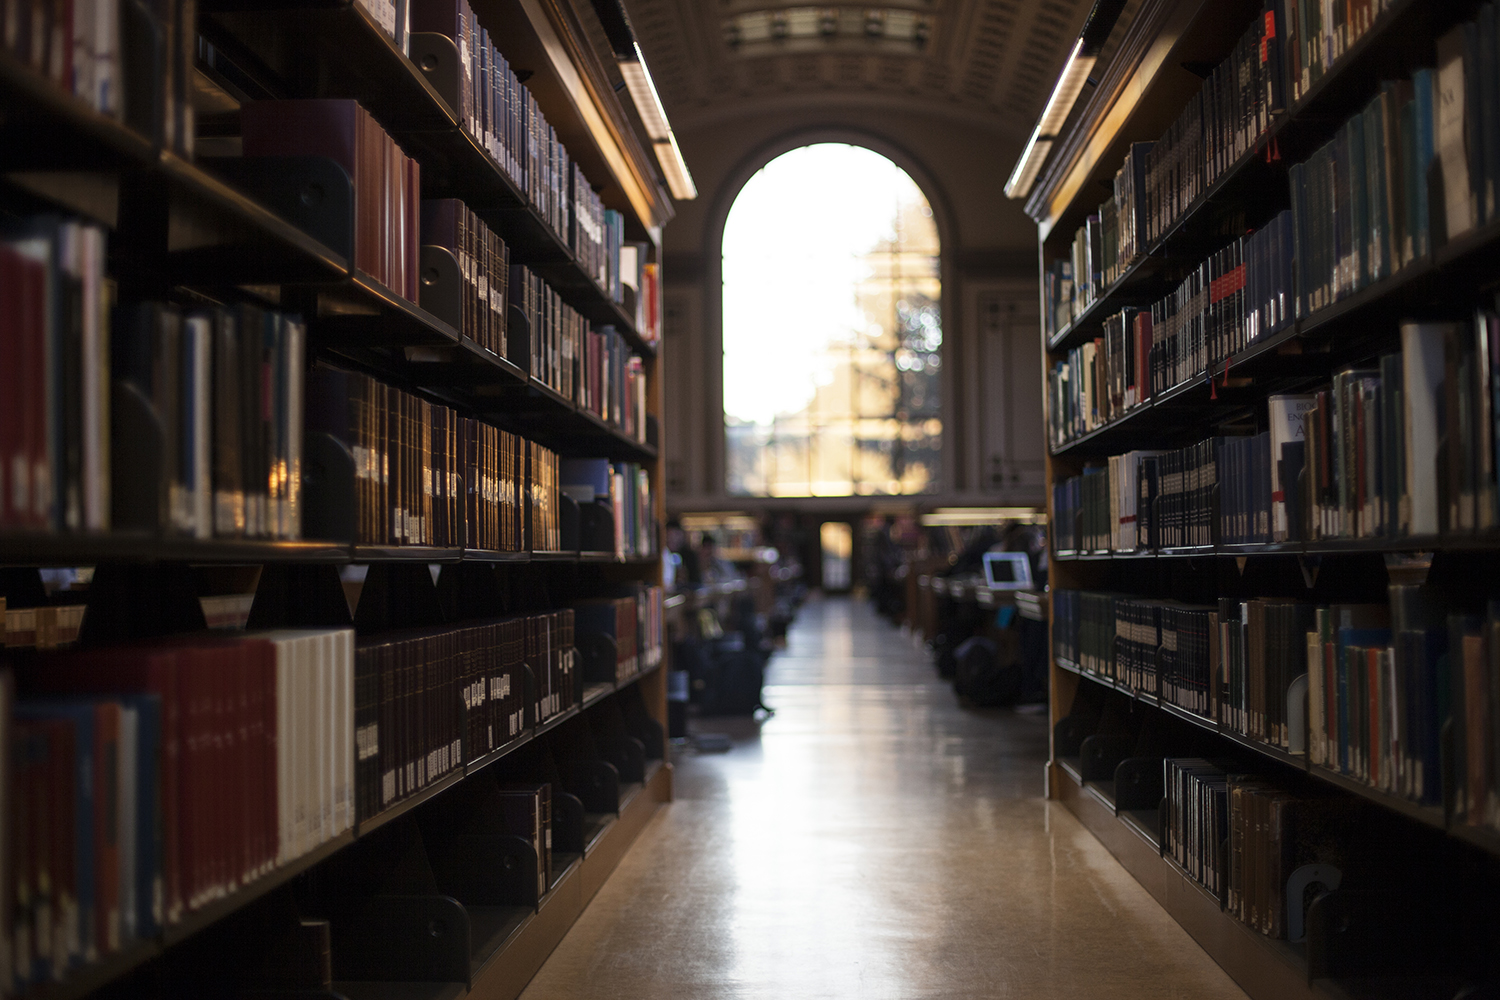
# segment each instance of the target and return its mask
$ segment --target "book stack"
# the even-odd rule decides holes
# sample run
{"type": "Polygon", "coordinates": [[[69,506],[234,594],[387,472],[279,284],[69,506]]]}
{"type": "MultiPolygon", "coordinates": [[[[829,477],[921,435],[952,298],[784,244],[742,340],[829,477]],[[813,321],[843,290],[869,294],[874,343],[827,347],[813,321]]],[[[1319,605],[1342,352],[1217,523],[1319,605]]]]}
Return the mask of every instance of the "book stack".
{"type": "Polygon", "coordinates": [[[239,109],[244,156],[321,156],[332,160],[347,172],[354,190],[353,266],[407,301],[419,301],[420,165],[406,154],[357,101],[338,99],[248,101],[239,109]]]}
{"type": "Polygon", "coordinates": [[[532,551],[554,552],[561,550],[561,532],[559,517],[561,487],[559,454],[536,443],[522,440],[521,444],[526,455],[525,495],[529,501],[527,505],[528,529],[527,535],[532,551]]]}
{"type": "Polygon", "coordinates": [[[1073,310],[1075,275],[1071,256],[1052,261],[1043,272],[1043,304],[1042,317],[1043,333],[1047,342],[1051,342],[1059,333],[1070,326],[1075,314],[1073,310]]]}
{"type": "Polygon", "coordinates": [[[1151,246],[1161,241],[1223,175],[1257,144],[1269,129],[1274,115],[1286,109],[1286,95],[1283,50],[1285,31],[1285,0],[1267,0],[1263,11],[1237,43],[1229,58],[1217,66],[1168,131],[1147,153],[1145,167],[1148,210],[1147,236],[1151,246]]]}
{"type": "Polygon", "coordinates": [[[1151,367],[1153,334],[1150,314],[1127,308],[1103,320],[1102,336],[1070,350],[1064,360],[1056,362],[1048,374],[1048,386],[1052,404],[1049,408],[1049,439],[1056,448],[1108,424],[1148,401],[1152,395],[1151,367]]]}
{"type": "Polygon", "coordinates": [[[507,286],[510,273],[509,250],[506,244],[459,199],[435,199],[421,202],[421,244],[441,247],[454,255],[464,284],[461,334],[500,357],[507,357],[507,286]]]}
{"type": "Polygon", "coordinates": [[[635,601],[638,619],[637,632],[639,639],[639,662],[641,670],[649,670],[663,663],[665,632],[665,589],[659,585],[637,585],[635,601]]]}
{"type": "Polygon", "coordinates": [[[354,461],[356,514],[354,540],[361,544],[462,546],[500,551],[523,551],[522,508],[527,482],[526,455],[540,446],[361,375],[320,366],[309,373],[310,429],[330,434],[348,448],[354,461]]]}
{"type": "Polygon", "coordinates": [[[398,49],[405,55],[410,55],[411,7],[409,0],[355,0],[358,6],[365,10],[375,22],[393,41],[398,49]]]}
{"type": "MultiPolygon", "coordinates": [[[[125,303],[117,310],[110,348],[117,392],[145,400],[160,427],[161,529],[193,537],[300,538],[306,332],[302,319],[250,304],[188,310],[158,302],[125,303]]],[[[129,462],[131,455],[118,454],[116,462],[129,462]]],[[[123,442],[139,449],[142,441],[123,442]]]]}
{"type": "Polygon", "coordinates": [[[577,655],[574,647],[575,613],[573,609],[561,610],[528,616],[525,620],[525,662],[530,669],[535,685],[534,719],[540,725],[578,702],[580,693],[577,683],[577,655]]]}
{"type": "Polygon", "coordinates": [[[532,847],[537,859],[537,882],[539,899],[550,888],[554,869],[552,855],[552,787],[550,783],[534,784],[527,783],[517,784],[504,783],[499,787],[500,823],[507,832],[524,840],[532,847]]]}
{"type": "Polygon", "coordinates": [[[22,696],[11,710],[9,677],[3,685],[9,782],[15,851],[7,856],[16,980],[23,987],[51,981],[161,930],[349,830],[354,821],[353,632],[347,629],[272,632],[239,636],[187,637],[157,643],[43,655],[19,668],[14,681],[22,696]]]}
{"type": "Polygon", "coordinates": [[[1054,593],[1054,653],[1060,659],[1073,664],[1082,671],[1111,679],[1116,678],[1116,622],[1115,609],[1116,595],[1098,592],[1060,590],[1054,593]]]}

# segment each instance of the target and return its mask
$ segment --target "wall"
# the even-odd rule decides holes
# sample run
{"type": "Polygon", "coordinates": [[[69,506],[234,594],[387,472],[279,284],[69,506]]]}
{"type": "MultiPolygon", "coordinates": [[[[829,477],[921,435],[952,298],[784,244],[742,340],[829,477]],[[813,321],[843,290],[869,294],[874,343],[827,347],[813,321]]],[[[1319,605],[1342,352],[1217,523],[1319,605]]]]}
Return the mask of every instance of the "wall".
{"type": "Polygon", "coordinates": [[[664,263],[667,495],[670,510],[745,508],[759,505],[724,495],[721,383],[722,344],[721,243],[724,224],[735,195],[756,169],[780,153],[819,140],[865,145],[887,156],[914,176],[933,206],[943,244],[944,401],[945,461],[942,494],[923,500],[934,505],[1041,503],[1043,466],[1034,224],[1003,193],[1004,182],[1022,144],[1018,137],[976,129],[972,119],[851,105],[808,111],[777,111],[694,125],[677,135],[700,192],[697,201],[677,204],[678,215],[665,231],[664,263]]]}

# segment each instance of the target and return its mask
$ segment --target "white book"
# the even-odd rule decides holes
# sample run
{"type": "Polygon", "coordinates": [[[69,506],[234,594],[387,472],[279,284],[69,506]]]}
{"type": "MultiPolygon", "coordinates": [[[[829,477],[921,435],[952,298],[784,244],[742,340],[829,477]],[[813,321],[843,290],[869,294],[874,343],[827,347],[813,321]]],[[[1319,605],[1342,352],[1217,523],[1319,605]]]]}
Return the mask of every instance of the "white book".
{"type": "Polygon", "coordinates": [[[292,687],[294,668],[290,639],[269,637],[275,646],[276,674],[276,727],[277,731],[276,760],[278,820],[277,826],[279,839],[277,857],[279,866],[293,860],[293,834],[291,821],[293,813],[293,758],[294,754],[293,731],[293,707],[295,700],[292,687]]]}
{"type": "Polygon", "coordinates": [[[1469,157],[1465,131],[1465,95],[1464,26],[1459,25],[1437,41],[1438,69],[1434,77],[1436,126],[1436,146],[1441,165],[1448,237],[1452,238],[1474,227],[1477,207],[1469,171],[1469,157]]]}
{"type": "Polygon", "coordinates": [[[1444,362],[1444,342],[1454,325],[1443,323],[1404,323],[1401,328],[1403,394],[1405,407],[1406,489],[1410,504],[1409,520],[1410,532],[1413,536],[1435,535],[1439,532],[1438,471],[1437,460],[1441,430],[1439,416],[1443,398],[1444,362]]]}
{"type": "Polygon", "coordinates": [[[82,368],[83,410],[82,418],[83,526],[87,531],[107,531],[110,525],[110,366],[108,314],[110,307],[104,284],[105,237],[103,228],[89,225],[82,230],[83,267],[82,332],[82,368]]]}

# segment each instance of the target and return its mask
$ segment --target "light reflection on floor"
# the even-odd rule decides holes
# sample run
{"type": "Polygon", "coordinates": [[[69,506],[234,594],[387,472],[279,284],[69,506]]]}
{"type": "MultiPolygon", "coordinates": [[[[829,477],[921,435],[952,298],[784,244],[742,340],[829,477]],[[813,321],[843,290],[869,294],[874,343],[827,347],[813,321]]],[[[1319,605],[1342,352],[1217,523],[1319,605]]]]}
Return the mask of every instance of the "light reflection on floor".
{"type": "Polygon", "coordinates": [[[724,755],[685,754],[676,761],[676,802],[661,811],[523,996],[523,1000],[892,998],[1238,998],[1244,995],[1066,811],[1041,800],[1046,717],[961,709],[917,646],[859,605],[831,599],[807,605],[769,672],[765,700],[777,713],[759,727],[746,720],[701,720],[699,728],[733,735],[735,747],[724,755]]]}

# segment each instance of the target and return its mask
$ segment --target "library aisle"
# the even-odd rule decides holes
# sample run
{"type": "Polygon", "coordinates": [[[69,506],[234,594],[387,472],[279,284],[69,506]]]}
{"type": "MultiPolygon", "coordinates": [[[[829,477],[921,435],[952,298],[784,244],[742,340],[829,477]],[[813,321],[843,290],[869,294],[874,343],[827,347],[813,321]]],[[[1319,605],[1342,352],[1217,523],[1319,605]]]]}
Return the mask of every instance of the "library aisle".
{"type": "Polygon", "coordinates": [[[1047,743],[1046,716],[962,709],[921,650],[862,603],[831,598],[807,604],[769,668],[765,700],[777,713],[758,728],[741,720],[700,720],[702,730],[732,732],[734,748],[724,755],[678,754],[674,804],[664,808],[526,990],[522,1000],[589,998],[688,1000],[836,998],[967,1000],[974,998],[1239,998],[1242,992],[1064,808],[1042,798],[1047,743]]]}

